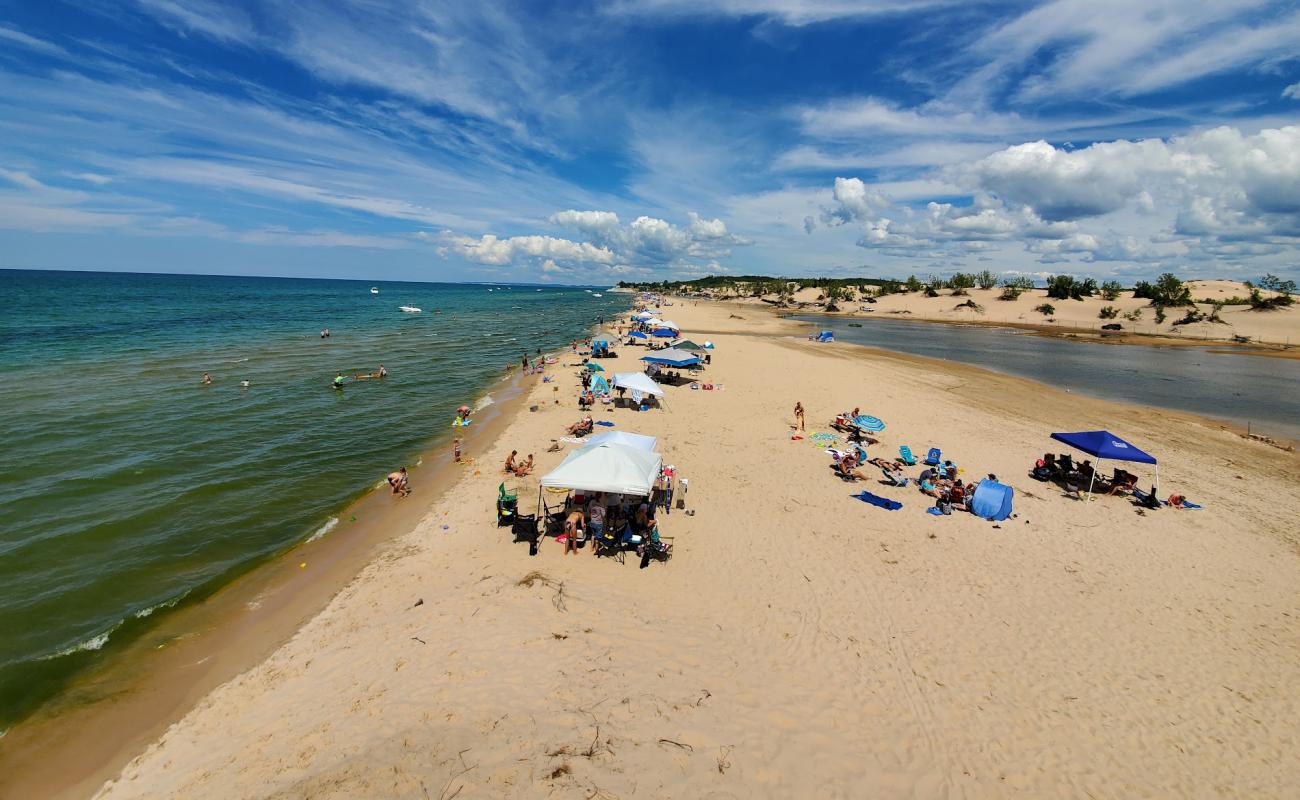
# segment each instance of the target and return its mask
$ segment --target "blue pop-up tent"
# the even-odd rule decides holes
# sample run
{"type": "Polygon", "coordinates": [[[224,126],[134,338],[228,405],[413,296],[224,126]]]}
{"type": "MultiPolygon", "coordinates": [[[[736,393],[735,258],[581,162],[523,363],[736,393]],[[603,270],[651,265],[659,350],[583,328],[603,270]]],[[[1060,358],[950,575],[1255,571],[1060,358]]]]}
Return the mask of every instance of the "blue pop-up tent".
{"type": "Polygon", "coordinates": [[[816,340],[822,343],[834,341],[834,335],[832,331],[827,330],[821,332],[818,336],[816,340]]]}
{"type": "Polygon", "coordinates": [[[1001,521],[1006,519],[1012,514],[1013,496],[1013,489],[1009,486],[990,480],[984,480],[979,483],[970,501],[969,507],[971,512],[977,516],[990,521],[1001,521]]]}
{"type": "MultiPolygon", "coordinates": [[[[1102,430],[1096,431],[1052,433],[1051,438],[1064,443],[1075,449],[1079,450],[1095,457],[1099,460],[1107,459],[1151,464],[1155,466],[1155,481],[1157,493],[1159,489],[1159,467],[1156,458],[1109,432],[1102,430]]],[[[1089,492],[1091,494],[1095,472],[1094,468],[1093,479],[1090,479],[1089,492]]]]}
{"type": "Polygon", "coordinates": [[[652,331],[653,336],[664,338],[674,338],[679,334],[676,330],[669,328],[657,328],[652,331]]]}
{"type": "Polygon", "coordinates": [[[628,335],[633,338],[644,339],[649,339],[648,335],[640,331],[631,331],[628,335]]]}

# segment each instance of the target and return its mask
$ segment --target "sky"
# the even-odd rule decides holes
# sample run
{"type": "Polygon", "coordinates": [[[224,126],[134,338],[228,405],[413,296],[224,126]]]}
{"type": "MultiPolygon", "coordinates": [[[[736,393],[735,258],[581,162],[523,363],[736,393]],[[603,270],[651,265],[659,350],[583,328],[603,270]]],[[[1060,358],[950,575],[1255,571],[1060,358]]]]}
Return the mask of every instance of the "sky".
{"type": "Polygon", "coordinates": [[[1184,277],[1300,277],[1300,3],[1291,0],[627,0],[511,3],[260,0],[0,0],[0,267],[430,280],[608,283],[736,274],[903,277],[989,270],[1006,276],[1071,274],[1132,281],[1172,271],[1184,277]]]}

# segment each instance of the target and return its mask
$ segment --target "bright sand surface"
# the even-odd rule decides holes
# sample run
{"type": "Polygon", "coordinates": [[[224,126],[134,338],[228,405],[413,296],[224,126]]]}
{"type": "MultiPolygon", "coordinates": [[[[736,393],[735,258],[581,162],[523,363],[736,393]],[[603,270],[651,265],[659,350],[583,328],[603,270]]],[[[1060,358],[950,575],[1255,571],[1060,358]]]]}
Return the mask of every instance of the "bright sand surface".
{"type": "MultiPolygon", "coordinates": [[[[919,292],[886,295],[870,305],[857,300],[838,303],[844,315],[998,325],[1031,326],[1049,331],[1098,331],[1105,324],[1120,324],[1124,332],[1175,339],[1217,342],[1231,341],[1234,336],[1249,337],[1253,342],[1289,348],[1300,345],[1300,304],[1267,312],[1254,311],[1245,305],[1226,305],[1220,313],[1221,323],[1203,322],[1174,325],[1187,313],[1187,308],[1168,308],[1164,323],[1156,324],[1155,311],[1147,300],[1134,298],[1131,291],[1110,302],[1097,295],[1080,301],[1048,299],[1044,289],[1028,290],[1012,301],[999,300],[1002,289],[970,289],[965,296],[951,296],[951,290],[942,290],[932,299],[919,292]],[[1117,309],[1119,317],[1100,319],[1099,312],[1108,306],[1117,309]],[[1044,315],[1035,309],[1046,302],[1055,309],[1053,315],[1044,315]],[[1124,314],[1140,312],[1138,320],[1125,319],[1124,314]],[[962,305],[974,300],[979,310],[962,305]]],[[[1248,297],[1250,289],[1237,281],[1187,281],[1193,300],[1221,301],[1248,297]]],[[[792,295],[795,302],[819,304],[820,288],[801,288],[792,295]]],[[[1195,308],[1207,316],[1213,310],[1210,304],[1198,303],[1195,308]]],[[[746,303],[761,304],[754,297],[746,303]]]]}
{"type": "MultiPolygon", "coordinates": [[[[560,380],[532,387],[537,412],[524,412],[445,496],[270,658],[212,692],[103,791],[105,797],[978,797],[1293,796],[1300,774],[1300,537],[1296,536],[1300,458],[1190,416],[1079,397],[1013,377],[838,344],[820,345],[779,335],[799,329],[753,310],[679,303],[669,310],[690,337],[718,343],[709,377],[726,391],[669,390],[666,412],[598,411],[595,418],[659,437],[661,453],[689,482],[688,509],[659,517],[676,555],[642,570],[545,541],[537,558],[492,521],[500,464],[511,449],[536,454],[540,476],[566,455],[545,449],[577,417],[574,368],[550,370],[560,380]],[[936,519],[916,490],[845,484],[831,474],[826,453],[789,435],[794,402],[807,406],[810,434],[835,412],[856,406],[887,421],[878,453],[939,446],[973,478],[992,471],[1017,488],[1015,517],[997,525],[963,514],[936,519]],[[1108,428],[1161,458],[1163,487],[1204,504],[1204,510],[1137,513],[1126,499],[1079,502],[1025,476],[1027,466],[1052,445],[1048,431],[1108,428]],[[849,497],[863,488],[904,502],[900,511],[888,512],[849,497]]],[[[640,348],[624,348],[605,369],[635,369],[640,348]]],[[[514,481],[526,510],[537,496],[536,476],[514,481]]]]}

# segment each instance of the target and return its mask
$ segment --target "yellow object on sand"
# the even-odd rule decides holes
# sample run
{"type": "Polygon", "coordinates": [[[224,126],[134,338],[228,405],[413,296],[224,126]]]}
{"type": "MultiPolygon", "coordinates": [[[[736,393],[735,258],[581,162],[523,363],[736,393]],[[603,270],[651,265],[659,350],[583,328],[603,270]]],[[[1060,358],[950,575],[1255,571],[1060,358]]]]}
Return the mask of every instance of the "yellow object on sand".
{"type": "Polygon", "coordinates": [[[306,566],[306,562],[301,562],[299,565],[300,568],[305,568],[306,566]]]}

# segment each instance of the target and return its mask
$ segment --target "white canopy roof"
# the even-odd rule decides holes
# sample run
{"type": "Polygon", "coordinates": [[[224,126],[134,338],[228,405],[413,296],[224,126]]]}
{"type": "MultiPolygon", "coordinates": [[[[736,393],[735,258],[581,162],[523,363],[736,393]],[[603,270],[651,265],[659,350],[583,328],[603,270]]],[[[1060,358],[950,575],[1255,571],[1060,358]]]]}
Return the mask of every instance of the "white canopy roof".
{"type": "Polygon", "coordinates": [[[613,386],[656,396],[664,396],[664,389],[643,372],[615,373],[612,383],[613,386]]]}
{"type": "Polygon", "coordinates": [[[643,311],[635,315],[637,319],[650,319],[654,317],[654,313],[647,311],[643,311]]]}
{"type": "Polygon", "coordinates": [[[657,443],[657,437],[616,430],[602,433],[588,439],[584,447],[589,447],[600,444],[611,443],[625,445],[650,452],[654,451],[657,443]]]}
{"type": "Polygon", "coordinates": [[[648,325],[657,327],[663,325],[663,322],[657,318],[652,317],[645,320],[645,323],[648,325]]]}
{"type": "Polygon", "coordinates": [[[680,327],[674,322],[669,320],[670,321],[663,321],[661,324],[662,327],[668,328],[680,331],[680,327]]]}
{"type": "Polygon", "coordinates": [[[587,491],[619,493],[640,496],[649,496],[661,464],[661,455],[621,444],[601,443],[582,448],[569,454],[556,469],[541,478],[540,484],[545,487],[579,489],[587,491]]]}

